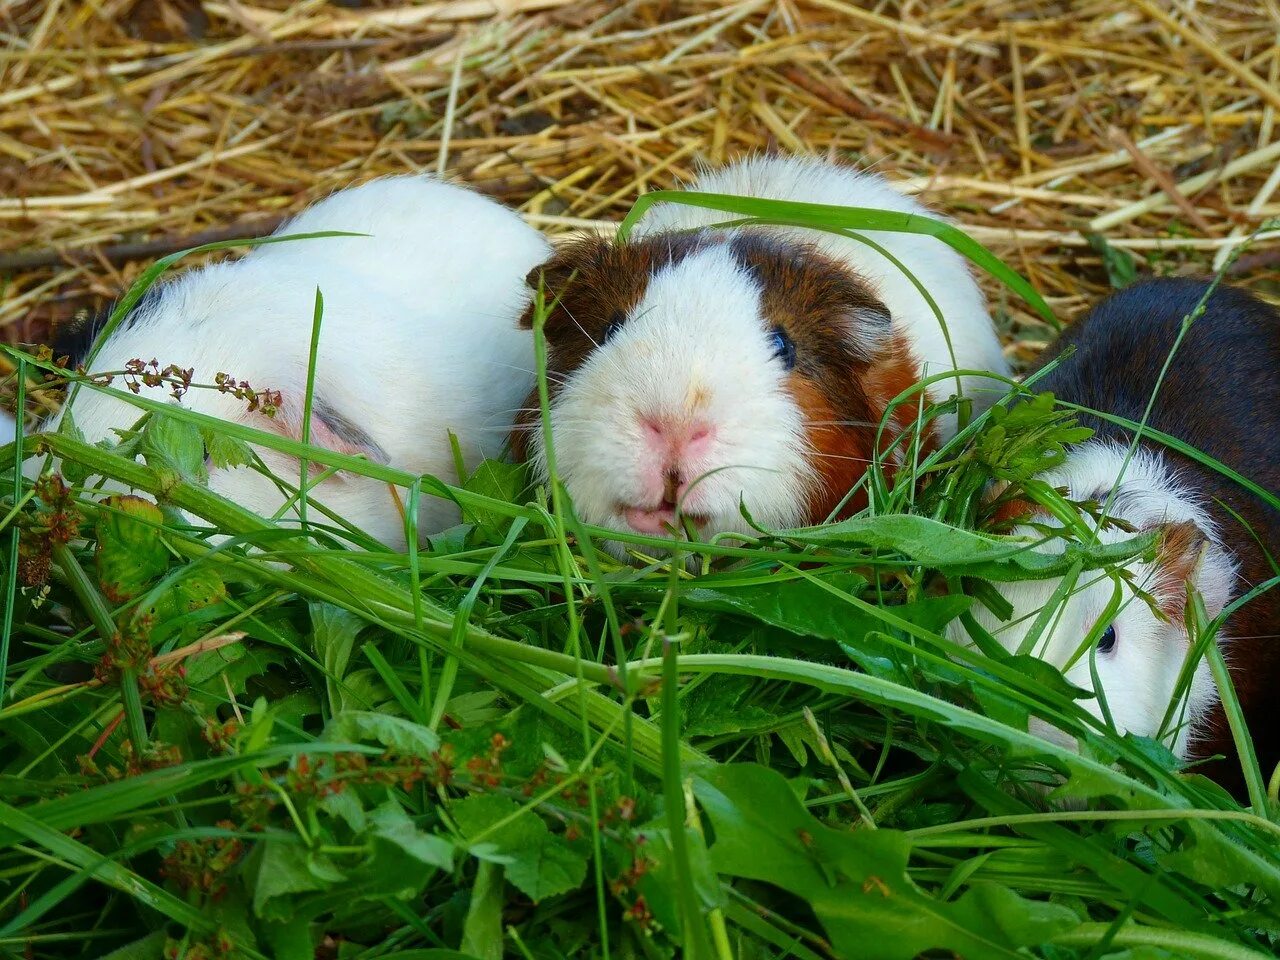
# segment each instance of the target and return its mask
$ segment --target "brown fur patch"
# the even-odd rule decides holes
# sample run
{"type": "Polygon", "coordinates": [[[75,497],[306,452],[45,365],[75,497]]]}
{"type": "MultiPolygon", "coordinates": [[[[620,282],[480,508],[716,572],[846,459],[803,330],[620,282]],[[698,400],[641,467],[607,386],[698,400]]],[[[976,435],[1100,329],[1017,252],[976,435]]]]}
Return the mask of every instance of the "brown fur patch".
{"type": "Polygon", "coordinates": [[[1193,577],[1207,541],[1206,535],[1195,523],[1187,521],[1162,525],[1161,539],[1157,555],[1157,564],[1160,572],[1156,592],[1157,600],[1161,611],[1172,620],[1180,621],[1184,616],[1187,594],[1187,582],[1193,577]]]}
{"type": "MultiPolygon", "coordinates": [[[[872,439],[865,429],[836,424],[836,411],[818,384],[802,376],[794,375],[788,380],[788,387],[804,416],[808,443],[815,461],[816,482],[811,492],[808,507],[808,518],[812,523],[826,519],[870,466],[872,439]]],[[[842,509],[838,518],[853,514],[867,504],[866,490],[859,490],[842,509]]]]}

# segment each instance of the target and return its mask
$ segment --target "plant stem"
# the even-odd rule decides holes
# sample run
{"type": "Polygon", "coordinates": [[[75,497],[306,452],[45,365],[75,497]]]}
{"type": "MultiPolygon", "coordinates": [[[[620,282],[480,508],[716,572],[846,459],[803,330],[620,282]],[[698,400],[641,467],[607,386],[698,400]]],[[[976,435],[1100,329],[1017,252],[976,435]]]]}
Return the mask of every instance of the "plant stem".
{"type": "MultiPolygon", "coordinates": [[[[63,572],[72,591],[76,595],[104,643],[110,648],[118,630],[105,599],[66,545],[58,544],[52,548],[53,560],[63,572]]],[[[137,756],[147,746],[148,738],[136,667],[122,667],[121,672],[121,696],[130,738],[137,756]]]]}

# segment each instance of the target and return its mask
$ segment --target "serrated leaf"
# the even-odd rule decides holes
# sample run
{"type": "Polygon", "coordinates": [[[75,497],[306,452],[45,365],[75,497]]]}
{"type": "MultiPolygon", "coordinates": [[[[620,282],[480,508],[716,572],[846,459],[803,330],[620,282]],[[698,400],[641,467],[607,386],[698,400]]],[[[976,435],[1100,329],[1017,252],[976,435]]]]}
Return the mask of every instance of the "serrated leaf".
{"type": "Polygon", "coordinates": [[[253,454],[248,444],[213,429],[201,427],[200,433],[209,462],[216,468],[222,469],[250,465],[253,461],[253,454]]]}
{"type": "Polygon", "coordinates": [[[205,462],[205,450],[199,428],[192,424],[172,416],[156,415],[151,417],[143,431],[141,439],[141,452],[148,465],[161,474],[162,482],[166,476],[201,484],[206,483],[208,478],[205,462]]]}
{"type": "Polygon", "coordinates": [[[695,794],[712,823],[716,839],[710,853],[717,872],[772,883],[806,900],[823,926],[837,954],[875,960],[909,960],[930,949],[948,949],[965,956],[1015,959],[1018,947],[1039,942],[1078,924],[1078,918],[1063,906],[1025,899],[1006,889],[969,891],[957,902],[941,902],[920,891],[906,875],[910,844],[907,835],[893,830],[836,830],[818,821],[805,808],[780,773],[751,764],[731,764],[703,772],[694,781],[695,794]]]}
{"type": "Polygon", "coordinates": [[[99,583],[109,599],[118,602],[136,597],[168,568],[169,555],[158,534],[164,518],[158,506],[150,501],[133,495],[113,495],[107,499],[99,513],[96,526],[97,544],[95,553],[99,583]]]}
{"type": "MultiPolygon", "coordinates": [[[[521,463],[511,463],[499,460],[484,460],[462,486],[465,490],[507,503],[514,503],[527,485],[527,467],[521,463]]],[[[473,523],[484,542],[493,543],[501,541],[510,523],[510,518],[494,511],[472,508],[464,510],[464,520],[473,523]]]]}
{"type": "Polygon", "coordinates": [[[512,800],[494,795],[477,795],[463,799],[451,807],[450,811],[466,839],[481,838],[470,852],[488,861],[502,863],[508,881],[535,902],[579,888],[586,877],[587,861],[561,837],[553,834],[536,812],[524,811],[512,800]]]}
{"type": "Polygon", "coordinates": [[[345,742],[354,743],[374,741],[403,756],[413,756],[428,759],[439,749],[440,741],[436,734],[429,728],[404,718],[362,711],[347,710],[335,715],[325,728],[323,738],[331,742],[345,742]]]}

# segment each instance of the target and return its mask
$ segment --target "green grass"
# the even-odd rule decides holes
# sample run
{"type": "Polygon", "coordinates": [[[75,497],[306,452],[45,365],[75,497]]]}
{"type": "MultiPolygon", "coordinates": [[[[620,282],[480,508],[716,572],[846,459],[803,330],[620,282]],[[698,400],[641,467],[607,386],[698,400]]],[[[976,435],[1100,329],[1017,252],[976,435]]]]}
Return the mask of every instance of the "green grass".
{"type": "MultiPolygon", "coordinates": [[[[1000,606],[991,584],[1030,577],[1102,575],[1150,541],[1099,547],[1084,536],[1050,558],[1023,542],[976,532],[983,489],[1000,478],[1074,522],[1074,508],[1033,478],[1082,433],[1044,398],[975,420],[945,449],[913,461],[918,487],[868,473],[872,508],[841,523],[682,546],[680,557],[620,566],[597,546],[604,533],[581,523],[561,487],[530,491],[523,468],[492,462],[456,482],[415,476],[176,408],[146,394],[123,396],[139,408],[139,432],[114,447],[89,446],[70,429],[0,450],[6,665],[0,708],[0,952],[25,957],[250,957],[424,960],[449,957],[770,958],[1264,958],[1280,945],[1280,838],[1271,771],[1253,773],[1271,793],[1247,809],[1177,764],[1160,744],[1118,736],[1086,712],[1056,670],[978,639],[981,649],[956,647],[943,629],[977,603],[1000,606]],[[348,469],[404,487],[407,501],[443,495],[459,503],[464,522],[403,555],[381,550],[286,476],[276,479],[307,505],[304,529],[253,516],[202,485],[205,446],[225,461],[251,460],[246,440],[328,469],[348,469]],[[51,454],[68,485],[22,481],[14,462],[51,454]],[[1076,754],[1027,733],[1029,714],[1048,719],[1082,742],[1076,754]],[[101,477],[156,496],[161,506],[101,496],[101,477]]],[[[889,223],[884,214],[733,203],[717,209],[833,229],[904,228],[933,232],[1028,293],[1012,273],[966,238],[921,222],[889,223]]],[[[625,535],[638,556],[661,557],[664,540],[625,535]]],[[[62,376],[47,360],[29,356],[19,367],[62,376]]]]}

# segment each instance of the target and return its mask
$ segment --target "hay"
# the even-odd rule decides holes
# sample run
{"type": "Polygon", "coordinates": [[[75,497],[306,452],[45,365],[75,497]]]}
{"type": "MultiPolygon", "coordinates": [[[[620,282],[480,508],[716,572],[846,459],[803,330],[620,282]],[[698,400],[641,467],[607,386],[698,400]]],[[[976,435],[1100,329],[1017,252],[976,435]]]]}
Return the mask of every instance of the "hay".
{"type": "MultiPolygon", "coordinates": [[[[214,230],[257,234],[329,191],[378,174],[440,169],[518,208],[551,233],[618,220],[639,192],[674,185],[704,161],[716,163],[753,150],[807,151],[876,167],[952,216],[1031,279],[1064,319],[1072,317],[1107,289],[1107,274],[1085,235],[1094,230],[1156,272],[1206,272],[1240,239],[1280,212],[1280,143],[1274,126],[1280,105],[1280,6],[1275,0],[1046,2],[1001,0],[856,4],[850,0],[632,0],[616,3],[557,0],[452,0],[414,5],[236,0],[0,0],[6,51],[0,63],[0,334],[12,341],[39,342],[79,310],[98,308],[115,296],[150,258],[214,230]]],[[[992,283],[986,283],[1014,361],[1026,362],[1050,335],[1047,327],[992,283]]],[[[1274,239],[1258,244],[1235,266],[1236,280],[1275,294],[1280,252],[1274,239]]]]}

